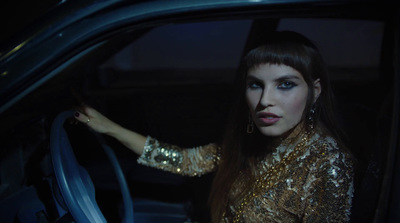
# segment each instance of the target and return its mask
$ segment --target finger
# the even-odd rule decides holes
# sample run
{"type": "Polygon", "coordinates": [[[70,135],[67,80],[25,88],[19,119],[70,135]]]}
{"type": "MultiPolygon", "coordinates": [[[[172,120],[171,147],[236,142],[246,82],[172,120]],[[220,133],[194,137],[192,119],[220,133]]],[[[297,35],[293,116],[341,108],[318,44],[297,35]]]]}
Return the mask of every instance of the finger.
{"type": "Polygon", "coordinates": [[[71,117],[72,118],[68,118],[68,123],[72,125],[76,125],[81,122],[79,121],[75,118],[71,117]]]}
{"type": "Polygon", "coordinates": [[[78,111],[76,111],[74,115],[77,120],[83,123],[88,124],[90,122],[90,118],[84,114],[78,111]]]}

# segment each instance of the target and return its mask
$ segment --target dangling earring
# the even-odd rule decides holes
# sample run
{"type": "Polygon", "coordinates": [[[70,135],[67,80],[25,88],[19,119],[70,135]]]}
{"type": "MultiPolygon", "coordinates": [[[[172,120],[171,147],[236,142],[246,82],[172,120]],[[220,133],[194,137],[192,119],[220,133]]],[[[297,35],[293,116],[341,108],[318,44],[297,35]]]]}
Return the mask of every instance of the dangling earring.
{"type": "Polygon", "coordinates": [[[313,104],[312,108],[311,108],[309,113],[308,118],[310,129],[314,129],[314,118],[316,110],[316,106],[317,105],[313,104]]]}
{"type": "Polygon", "coordinates": [[[249,114],[247,128],[247,133],[250,134],[254,132],[254,123],[252,119],[250,112],[249,114]]]}

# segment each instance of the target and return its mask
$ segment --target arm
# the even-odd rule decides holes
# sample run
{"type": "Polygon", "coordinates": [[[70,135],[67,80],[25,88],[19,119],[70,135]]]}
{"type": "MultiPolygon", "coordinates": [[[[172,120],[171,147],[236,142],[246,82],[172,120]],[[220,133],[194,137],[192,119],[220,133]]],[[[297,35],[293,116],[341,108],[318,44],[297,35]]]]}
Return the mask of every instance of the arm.
{"type": "Polygon", "coordinates": [[[314,169],[307,179],[306,185],[308,185],[306,190],[306,203],[303,222],[350,222],[350,216],[351,202],[353,194],[353,171],[352,162],[348,155],[337,150],[327,154],[318,161],[314,169]]]}
{"type": "Polygon", "coordinates": [[[154,138],[148,137],[145,145],[143,154],[138,158],[138,163],[148,166],[153,167],[174,173],[189,176],[200,176],[206,173],[214,171],[218,164],[220,156],[219,155],[219,148],[216,144],[212,144],[191,148],[183,148],[165,143],[161,142],[154,138]]]}
{"type": "Polygon", "coordinates": [[[186,149],[176,146],[160,142],[157,140],[150,137],[146,137],[133,131],[127,129],[112,121],[94,109],[89,107],[83,107],[83,112],[76,112],[75,117],[77,120],[89,126],[93,130],[113,137],[140,156],[138,162],[141,164],[153,167],[178,174],[190,176],[198,176],[214,170],[219,160],[218,147],[216,144],[211,144],[194,148],[186,149]]]}
{"type": "Polygon", "coordinates": [[[116,139],[128,148],[140,156],[143,152],[143,149],[146,142],[146,137],[133,131],[127,129],[123,127],[112,121],[94,109],[90,107],[83,107],[83,112],[75,112],[75,118],[79,121],[86,124],[92,129],[97,132],[105,134],[115,138],[116,139]]]}

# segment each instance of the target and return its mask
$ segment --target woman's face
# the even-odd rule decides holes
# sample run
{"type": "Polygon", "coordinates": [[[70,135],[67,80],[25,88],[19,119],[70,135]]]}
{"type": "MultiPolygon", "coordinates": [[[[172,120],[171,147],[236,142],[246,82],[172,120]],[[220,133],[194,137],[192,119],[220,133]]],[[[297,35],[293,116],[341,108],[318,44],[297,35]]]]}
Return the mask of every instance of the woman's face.
{"type": "MultiPolygon", "coordinates": [[[[246,99],[254,122],[261,133],[266,136],[281,136],[287,133],[300,123],[302,119],[303,112],[306,106],[308,94],[308,87],[302,75],[296,70],[286,65],[262,64],[249,70],[246,80],[246,99]]],[[[314,94],[315,92],[314,102],[318,97],[321,90],[318,78],[314,83],[314,94]]]]}

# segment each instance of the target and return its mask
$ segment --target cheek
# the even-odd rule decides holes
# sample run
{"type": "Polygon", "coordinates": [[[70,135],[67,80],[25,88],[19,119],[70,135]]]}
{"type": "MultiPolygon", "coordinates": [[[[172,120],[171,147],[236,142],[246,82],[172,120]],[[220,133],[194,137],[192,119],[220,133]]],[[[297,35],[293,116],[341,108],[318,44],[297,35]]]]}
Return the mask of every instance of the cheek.
{"type": "Polygon", "coordinates": [[[248,106],[251,111],[254,111],[258,103],[257,96],[255,93],[256,92],[246,92],[246,102],[248,106]]]}
{"type": "Polygon", "coordinates": [[[301,118],[303,114],[304,109],[305,109],[307,98],[302,97],[298,97],[296,96],[285,105],[287,105],[286,107],[292,116],[297,118],[301,118]]]}

